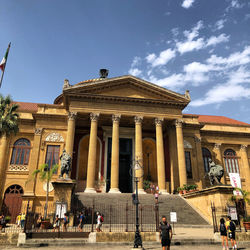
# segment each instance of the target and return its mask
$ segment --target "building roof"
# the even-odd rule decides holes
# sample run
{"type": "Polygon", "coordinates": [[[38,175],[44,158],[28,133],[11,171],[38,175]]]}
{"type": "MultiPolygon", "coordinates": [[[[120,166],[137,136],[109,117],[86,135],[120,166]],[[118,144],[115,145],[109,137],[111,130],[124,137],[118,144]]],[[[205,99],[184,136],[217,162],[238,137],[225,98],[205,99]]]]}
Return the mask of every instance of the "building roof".
{"type": "MultiPolygon", "coordinates": [[[[198,121],[201,123],[219,124],[236,125],[247,125],[249,126],[250,124],[233,119],[223,116],[205,115],[197,115],[198,117],[198,121]]],[[[193,116],[193,114],[184,114],[187,115],[193,116]]]]}
{"type": "Polygon", "coordinates": [[[38,103],[22,102],[13,102],[19,106],[18,110],[21,111],[37,112],[38,110],[38,103]]]}

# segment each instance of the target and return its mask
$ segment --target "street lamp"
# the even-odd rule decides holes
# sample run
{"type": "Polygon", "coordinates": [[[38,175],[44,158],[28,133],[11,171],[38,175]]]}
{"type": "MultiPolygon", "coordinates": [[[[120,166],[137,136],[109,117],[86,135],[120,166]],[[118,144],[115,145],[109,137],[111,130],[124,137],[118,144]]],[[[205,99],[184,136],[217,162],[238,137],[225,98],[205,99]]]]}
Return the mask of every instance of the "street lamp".
{"type": "Polygon", "coordinates": [[[138,183],[141,177],[142,179],[143,177],[143,167],[140,163],[140,160],[137,158],[132,164],[130,173],[133,178],[134,176],[134,181],[136,185],[136,191],[134,196],[133,194],[133,202],[136,206],[136,228],[134,242],[134,248],[142,247],[142,240],[139,229],[139,214],[138,207],[139,203],[138,192],[138,183]],[[141,174],[139,176],[135,174],[136,172],[141,174]],[[132,174],[134,173],[135,175],[132,174]]]}

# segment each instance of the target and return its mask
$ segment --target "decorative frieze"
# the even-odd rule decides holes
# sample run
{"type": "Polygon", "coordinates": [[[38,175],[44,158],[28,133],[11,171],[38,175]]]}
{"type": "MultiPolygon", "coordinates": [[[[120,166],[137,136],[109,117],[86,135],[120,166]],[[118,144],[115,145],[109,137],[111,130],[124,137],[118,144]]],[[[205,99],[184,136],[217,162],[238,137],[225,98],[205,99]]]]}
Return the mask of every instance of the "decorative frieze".
{"type": "Polygon", "coordinates": [[[115,122],[119,123],[120,121],[121,115],[119,114],[114,115],[113,113],[112,117],[112,121],[115,122]]]}
{"type": "Polygon", "coordinates": [[[50,142],[64,142],[64,139],[61,134],[54,132],[46,136],[45,141],[50,142]]]}
{"type": "Polygon", "coordinates": [[[28,171],[28,166],[26,165],[10,165],[8,170],[11,171],[28,171]]]}
{"type": "Polygon", "coordinates": [[[35,135],[41,135],[42,134],[43,128],[35,128],[35,135]]]}
{"type": "Polygon", "coordinates": [[[155,118],[155,125],[158,126],[162,126],[162,124],[164,120],[163,118],[155,118]]]}
{"type": "Polygon", "coordinates": [[[135,115],[134,120],[136,124],[141,124],[143,120],[143,116],[136,116],[135,115]]]}
{"type": "Polygon", "coordinates": [[[90,120],[93,121],[98,121],[99,117],[99,113],[91,113],[90,116],[90,120]]]}
{"type": "Polygon", "coordinates": [[[68,115],[68,119],[71,120],[75,120],[77,115],[77,112],[69,112],[68,115]]]}

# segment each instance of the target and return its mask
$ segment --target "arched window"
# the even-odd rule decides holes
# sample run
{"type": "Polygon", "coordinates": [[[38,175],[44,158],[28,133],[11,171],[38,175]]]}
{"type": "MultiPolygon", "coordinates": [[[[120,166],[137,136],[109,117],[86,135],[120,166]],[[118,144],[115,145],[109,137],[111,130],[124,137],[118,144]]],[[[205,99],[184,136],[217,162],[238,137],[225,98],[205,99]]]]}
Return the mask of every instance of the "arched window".
{"type": "Polygon", "coordinates": [[[202,148],[202,155],[203,159],[204,167],[205,172],[208,173],[210,169],[209,166],[209,159],[212,159],[211,154],[211,152],[206,148],[202,148]]]}
{"type": "Polygon", "coordinates": [[[239,168],[238,159],[235,151],[231,149],[227,149],[224,153],[225,166],[228,173],[239,173],[239,168]]]}
{"type": "Polygon", "coordinates": [[[17,185],[13,185],[9,187],[8,187],[5,192],[5,194],[11,194],[9,193],[14,194],[23,194],[23,188],[21,186],[17,185]]]}
{"type": "Polygon", "coordinates": [[[30,144],[29,140],[25,139],[26,138],[22,138],[20,139],[19,139],[14,143],[11,160],[11,165],[28,165],[30,152],[30,144]]]}

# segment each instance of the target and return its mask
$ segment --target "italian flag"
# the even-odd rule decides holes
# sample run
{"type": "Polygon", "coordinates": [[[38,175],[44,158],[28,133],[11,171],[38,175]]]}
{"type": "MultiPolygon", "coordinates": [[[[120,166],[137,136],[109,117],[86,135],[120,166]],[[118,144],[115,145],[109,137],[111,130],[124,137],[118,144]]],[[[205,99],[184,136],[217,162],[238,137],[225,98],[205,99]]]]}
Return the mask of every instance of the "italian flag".
{"type": "Polygon", "coordinates": [[[0,68],[3,72],[4,71],[6,64],[9,51],[10,47],[11,44],[9,43],[7,50],[4,57],[3,58],[0,64],[0,68]]]}

